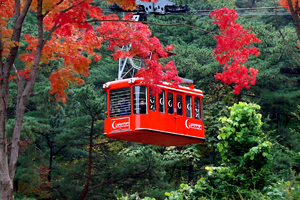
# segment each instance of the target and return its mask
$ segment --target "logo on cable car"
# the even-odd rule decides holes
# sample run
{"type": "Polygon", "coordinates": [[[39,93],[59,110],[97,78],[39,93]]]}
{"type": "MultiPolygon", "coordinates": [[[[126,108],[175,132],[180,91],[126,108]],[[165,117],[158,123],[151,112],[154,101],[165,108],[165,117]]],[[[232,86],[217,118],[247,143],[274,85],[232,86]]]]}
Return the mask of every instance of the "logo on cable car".
{"type": "Polygon", "coordinates": [[[113,130],[129,129],[130,127],[129,118],[124,118],[120,119],[117,119],[112,121],[112,130],[113,130]]]}
{"type": "Polygon", "coordinates": [[[202,130],[202,125],[201,124],[197,124],[188,122],[189,119],[186,119],[185,124],[185,125],[187,129],[191,129],[202,130]]]}

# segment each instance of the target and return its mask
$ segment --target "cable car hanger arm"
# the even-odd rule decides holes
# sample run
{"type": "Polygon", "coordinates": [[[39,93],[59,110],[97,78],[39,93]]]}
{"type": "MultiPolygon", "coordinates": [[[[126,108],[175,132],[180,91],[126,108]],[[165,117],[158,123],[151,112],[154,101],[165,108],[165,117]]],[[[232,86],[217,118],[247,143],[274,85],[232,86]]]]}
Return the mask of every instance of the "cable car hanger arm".
{"type": "Polygon", "coordinates": [[[135,3],[139,6],[134,10],[129,10],[127,11],[122,9],[119,5],[115,4],[109,6],[110,9],[114,12],[131,12],[135,14],[136,15],[142,15],[155,14],[160,15],[176,13],[185,13],[191,10],[190,9],[187,5],[176,5],[170,0],[158,0],[158,1],[154,3],[150,2],[143,2],[139,0],[135,0],[135,3]]]}

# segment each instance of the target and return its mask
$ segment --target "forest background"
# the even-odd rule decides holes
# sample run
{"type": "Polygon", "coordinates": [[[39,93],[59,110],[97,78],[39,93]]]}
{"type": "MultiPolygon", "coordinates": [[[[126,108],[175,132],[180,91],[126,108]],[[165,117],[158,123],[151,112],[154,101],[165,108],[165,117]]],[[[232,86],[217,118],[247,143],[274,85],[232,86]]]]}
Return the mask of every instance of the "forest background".
{"type": "MultiPolygon", "coordinates": [[[[73,86],[67,90],[67,103],[57,102],[55,97],[49,93],[50,86],[49,77],[52,68],[58,68],[62,63],[58,60],[49,61],[48,66],[40,69],[34,89],[27,105],[20,143],[21,147],[14,184],[15,199],[80,199],[85,190],[86,199],[134,199],[138,198],[153,199],[220,199],[224,197],[228,199],[299,199],[300,145],[300,109],[299,105],[300,69],[299,63],[285,43],[299,56],[297,36],[291,14],[279,15],[288,12],[272,0],[240,0],[236,1],[202,0],[172,0],[176,4],[187,4],[191,10],[214,10],[224,6],[237,9],[240,15],[237,21],[246,29],[250,28],[262,42],[254,45],[260,50],[260,57],[251,57],[246,64],[258,70],[256,85],[247,90],[243,88],[239,96],[232,93],[232,87],[215,80],[214,75],[222,70],[222,66],[211,56],[217,42],[211,38],[218,33],[218,27],[212,23],[213,19],[206,15],[188,14],[158,16],[154,15],[148,16],[148,21],[158,24],[174,24],[181,23],[207,30],[203,31],[185,26],[169,26],[149,25],[153,35],[159,38],[163,45],[174,44],[176,56],[172,57],[179,72],[179,76],[194,80],[195,87],[201,89],[205,95],[203,108],[206,139],[206,143],[177,147],[160,147],[106,139],[103,135],[104,104],[105,98],[102,88],[103,83],[116,79],[118,67],[118,62],[113,59],[110,51],[103,45],[101,51],[102,59],[91,64],[90,75],[85,78],[85,85],[81,87],[73,86]],[[251,132],[240,135],[230,135],[226,130],[230,125],[227,119],[238,120],[242,119],[251,132]],[[89,150],[91,146],[93,151],[91,177],[88,178],[89,150]],[[259,116],[260,112],[262,123],[246,116],[259,116]],[[274,12],[274,7],[278,7],[278,16],[265,14],[274,12]],[[266,9],[246,10],[253,7],[266,9]],[[86,191],[87,178],[90,182],[86,191]],[[234,105],[239,101],[248,102],[234,105]]],[[[10,103],[7,129],[8,135],[12,133],[16,105],[10,103]]],[[[29,16],[24,27],[24,33],[36,30],[35,25],[29,16]]],[[[95,0],[94,4],[104,9],[109,7],[104,1],[95,0]]],[[[16,97],[16,86],[9,91],[11,99],[16,97]]],[[[16,62],[15,66],[21,66],[21,62],[16,62]]]]}

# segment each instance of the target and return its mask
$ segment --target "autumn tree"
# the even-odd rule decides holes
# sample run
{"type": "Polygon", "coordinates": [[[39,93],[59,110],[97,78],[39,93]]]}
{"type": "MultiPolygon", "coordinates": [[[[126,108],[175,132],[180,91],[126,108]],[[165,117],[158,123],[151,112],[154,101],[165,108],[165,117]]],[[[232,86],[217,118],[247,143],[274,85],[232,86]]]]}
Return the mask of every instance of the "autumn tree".
{"type": "MultiPolygon", "coordinates": [[[[160,71],[165,68],[159,63],[158,58],[168,56],[157,38],[151,37],[151,33],[147,26],[140,23],[122,23],[116,15],[105,16],[99,8],[91,4],[92,0],[28,0],[22,1],[0,0],[0,53],[0,88],[1,92],[0,111],[0,199],[12,199],[13,184],[19,152],[19,144],[26,104],[36,80],[38,71],[42,67],[47,67],[49,60],[54,59],[63,60],[63,66],[54,70],[50,76],[51,86],[50,92],[56,95],[57,100],[66,101],[66,95],[64,91],[70,84],[75,83],[79,85],[84,82],[82,77],[89,75],[89,66],[92,60],[98,61],[101,57],[96,51],[99,51],[101,44],[105,41],[109,42],[108,50],[114,50],[119,46],[126,45],[130,43],[133,47],[127,52],[123,52],[119,50],[115,51],[114,56],[115,59],[125,56],[138,56],[143,58],[147,62],[151,63],[147,70],[150,73],[160,71]],[[6,129],[10,82],[14,80],[17,84],[17,90],[15,116],[15,122],[12,136],[8,137],[6,129]],[[35,23],[38,30],[38,35],[23,34],[22,30],[25,25],[24,20],[30,15],[34,15],[36,19],[35,23]],[[26,48],[26,53],[19,55],[19,50],[21,46],[21,41],[25,41],[22,48],[26,48]],[[97,26],[93,26],[88,23],[94,21],[98,21],[97,26]],[[17,58],[23,63],[19,66],[15,65],[17,58]],[[11,147],[9,153],[7,149],[9,143],[11,147]],[[151,52],[155,54],[149,59],[151,52]]],[[[176,76],[176,72],[170,63],[166,69],[171,72],[156,76],[158,82],[165,78],[168,80],[176,76]]],[[[133,0],[115,0],[114,3],[118,3],[127,10],[135,5],[133,0]]],[[[124,17],[125,20],[131,20],[131,15],[129,14],[124,17]]]]}
{"type": "Polygon", "coordinates": [[[253,33],[250,33],[250,30],[244,30],[241,24],[235,22],[238,16],[234,9],[229,9],[224,7],[212,12],[211,12],[210,16],[216,20],[213,23],[217,24],[220,29],[221,34],[213,38],[217,40],[217,45],[213,53],[216,57],[216,59],[221,65],[225,65],[222,73],[216,73],[215,80],[220,80],[224,83],[230,85],[234,84],[234,88],[233,92],[236,94],[239,94],[242,88],[250,89],[250,85],[255,85],[257,72],[259,71],[257,69],[250,67],[249,69],[242,63],[246,63],[249,55],[254,55],[259,56],[258,48],[254,47],[250,47],[250,43],[261,42],[253,33]]]}

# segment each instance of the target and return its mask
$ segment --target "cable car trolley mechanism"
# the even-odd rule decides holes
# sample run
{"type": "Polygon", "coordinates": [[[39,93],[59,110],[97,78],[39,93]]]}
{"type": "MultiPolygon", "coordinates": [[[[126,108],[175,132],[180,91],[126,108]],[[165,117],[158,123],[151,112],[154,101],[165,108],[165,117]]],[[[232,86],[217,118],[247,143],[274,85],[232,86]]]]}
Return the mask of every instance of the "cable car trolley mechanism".
{"type": "MultiPolygon", "coordinates": [[[[199,143],[205,141],[204,129],[202,113],[202,105],[203,93],[201,90],[195,89],[191,80],[183,79],[183,83],[190,83],[189,87],[185,86],[174,87],[169,83],[165,82],[157,86],[162,89],[162,93],[152,95],[151,87],[143,82],[143,78],[134,78],[134,70],[138,70],[144,63],[137,64],[133,63],[139,59],[125,58],[119,59],[119,70],[117,80],[105,83],[103,88],[107,95],[106,116],[104,121],[105,129],[104,135],[108,138],[161,146],[176,146],[199,143]]],[[[138,16],[151,13],[158,14],[156,13],[165,14],[171,12],[180,12],[189,10],[187,6],[178,6],[167,0],[161,0],[156,3],[149,4],[136,0],[136,2],[139,6],[137,11],[134,14],[138,16]]],[[[126,50],[130,49],[130,45],[123,47],[126,50]]],[[[112,10],[116,11],[117,6],[113,6],[112,10]]],[[[137,16],[136,20],[140,19],[137,16]]]]}

